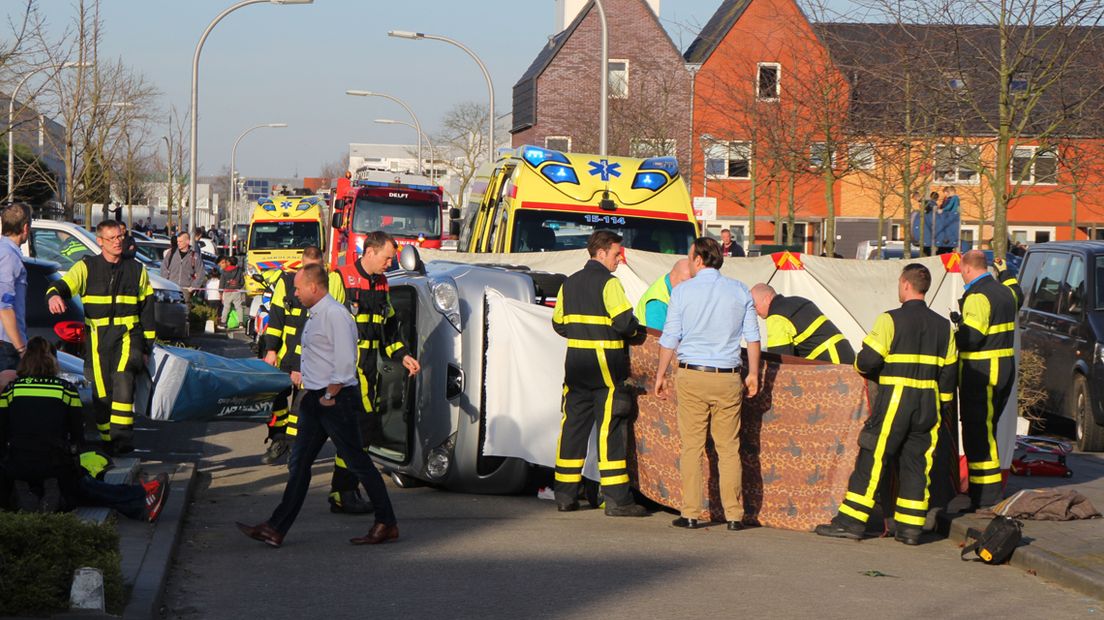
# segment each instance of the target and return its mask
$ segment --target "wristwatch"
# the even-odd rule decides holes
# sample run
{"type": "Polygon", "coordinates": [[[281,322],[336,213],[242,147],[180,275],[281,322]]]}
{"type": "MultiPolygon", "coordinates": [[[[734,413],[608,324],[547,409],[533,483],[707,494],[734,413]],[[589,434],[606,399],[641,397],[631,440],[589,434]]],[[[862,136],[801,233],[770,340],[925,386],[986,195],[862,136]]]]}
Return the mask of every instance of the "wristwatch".
{"type": "Polygon", "coordinates": [[[322,400],[334,400],[334,399],[336,395],[332,394],[328,391],[323,394],[322,400]]]}

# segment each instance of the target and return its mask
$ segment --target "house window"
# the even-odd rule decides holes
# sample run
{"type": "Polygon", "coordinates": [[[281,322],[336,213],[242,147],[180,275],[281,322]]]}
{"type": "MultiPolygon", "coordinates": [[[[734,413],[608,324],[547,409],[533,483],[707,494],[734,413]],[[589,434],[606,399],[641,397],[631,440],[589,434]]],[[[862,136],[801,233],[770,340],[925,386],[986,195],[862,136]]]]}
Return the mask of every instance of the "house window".
{"type": "Polygon", "coordinates": [[[1029,73],[1025,71],[1019,71],[1013,73],[1010,78],[1009,88],[1011,92],[1018,93],[1025,93],[1029,87],[1029,73]]]}
{"type": "Polygon", "coordinates": [[[676,141],[672,139],[649,138],[651,139],[633,139],[630,143],[630,156],[636,158],[646,158],[668,156],[673,157],[677,155],[676,150],[676,141]]]}
{"type": "Polygon", "coordinates": [[[938,183],[965,183],[974,184],[978,182],[978,169],[980,165],[980,147],[971,146],[937,145],[935,149],[935,157],[933,173],[934,181],[938,183]]]}
{"type": "Polygon", "coordinates": [[[810,145],[809,156],[810,167],[815,168],[822,168],[828,160],[830,156],[830,164],[834,167],[836,163],[835,154],[834,150],[830,149],[826,143],[822,142],[815,142],[810,145]]]}
{"type": "Polygon", "coordinates": [[[706,174],[713,177],[735,179],[750,179],[751,149],[751,142],[715,142],[708,147],[706,153],[706,174]]]}
{"type": "Polygon", "coordinates": [[[619,99],[627,98],[629,90],[629,60],[609,60],[608,65],[609,97],[619,99]]]}
{"type": "Polygon", "coordinates": [[[756,92],[757,99],[768,101],[777,101],[780,95],[780,64],[776,63],[758,63],[757,67],[756,92]]]}
{"type": "Polygon", "coordinates": [[[571,138],[566,136],[549,136],[545,138],[545,148],[547,149],[564,152],[570,152],[571,148],[571,138]]]}
{"type": "Polygon", "coordinates": [[[890,240],[898,241],[903,240],[903,226],[899,224],[892,224],[891,227],[890,240]]]}
{"type": "Polygon", "coordinates": [[[875,166],[875,159],[874,146],[868,143],[866,144],[853,144],[849,146],[849,154],[850,165],[853,169],[860,170],[873,170],[875,166]]]}
{"type": "Polygon", "coordinates": [[[1055,152],[1035,146],[1014,147],[1011,163],[1011,177],[1013,183],[1021,182],[1031,184],[1057,184],[1057,160],[1055,152]]]}

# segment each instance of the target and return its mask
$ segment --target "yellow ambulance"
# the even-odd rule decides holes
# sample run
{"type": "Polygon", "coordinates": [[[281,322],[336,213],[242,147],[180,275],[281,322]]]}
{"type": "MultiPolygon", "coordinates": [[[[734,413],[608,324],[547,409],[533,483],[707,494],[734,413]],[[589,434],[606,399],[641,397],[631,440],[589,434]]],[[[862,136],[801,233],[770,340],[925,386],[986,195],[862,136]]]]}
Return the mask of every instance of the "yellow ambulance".
{"type": "Polygon", "coordinates": [[[663,253],[686,254],[699,232],[686,186],[680,177],[677,160],[672,157],[640,159],[565,153],[532,146],[523,146],[480,168],[462,213],[451,213],[461,221],[458,250],[472,252],[531,252],[584,248],[588,237],[596,229],[611,230],[623,235],[625,247],[663,253]]]}
{"type": "Polygon", "coordinates": [[[249,296],[258,295],[262,290],[261,285],[252,279],[252,275],[273,270],[297,269],[300,265],[304,247],[315,245],[324,251],[324,239],[323,200],[315,196],[273,196],[256,204],[250,221],[246,247],[247,262],[246,271],[246,289],[249,296]]]}

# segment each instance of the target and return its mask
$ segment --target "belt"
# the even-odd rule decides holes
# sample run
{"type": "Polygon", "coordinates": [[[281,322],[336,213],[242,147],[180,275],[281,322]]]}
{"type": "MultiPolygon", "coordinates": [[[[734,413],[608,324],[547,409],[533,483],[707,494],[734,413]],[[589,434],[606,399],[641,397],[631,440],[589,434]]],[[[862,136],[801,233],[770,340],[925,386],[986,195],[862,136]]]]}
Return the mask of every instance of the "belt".
{"type": "MultiPolygon", "coordinates": [[[[317,394],[321,395],[325,393],[328,388],[328,385],[327,388],[313,389],[305,389],[304,391],[308,394],[317,394]]],[[[359,385],[350,385],[348,386],[344,386],[337,392],[340,393],[349,390],[357,389],[359,385]]]]}
{"type": "Polygon", "coordinates": [[[708,366],[683,363],[684,362],[679,362],[678,367],[685,369],[703,372],[714,373],[740,373],[740,367],[730,368],[720,368],[708,366]]]}

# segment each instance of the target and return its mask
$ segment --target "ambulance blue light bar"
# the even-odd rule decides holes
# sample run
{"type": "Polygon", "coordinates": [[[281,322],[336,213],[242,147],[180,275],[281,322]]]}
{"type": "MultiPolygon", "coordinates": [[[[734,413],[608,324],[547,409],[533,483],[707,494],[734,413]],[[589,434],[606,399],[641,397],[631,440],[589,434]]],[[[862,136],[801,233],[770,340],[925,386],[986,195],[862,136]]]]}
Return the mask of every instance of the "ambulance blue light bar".
{"type": "Polygon", "coordinates": [[[561,164],[569,165],[569,162],[565,155],[559,152],[534,146],[521,146],[521,157],[527,161],[532,167],[537,167],[547,162],[553,162],[561,164]]]}
{"type": "Polygon", "coordinates": [[[673,179],[679,174],[679,168],[677,160],[673,157],[656,157],[647,159],[640,165],[640,170],[660,171],[664,172],[673,179]]]}
{"type": "Polygon", "coordinates": [[[401,188],[419,191],[435,192],[439,190],[438,186],[427,185],[407,184],[391,183],[376,181],[361,180],[356,182],[357,186],[368,187],[395,188],[401,188]]]}
{"type": "Polygon", "coordinates": [[[656,192],[667,184],[667,179],[664,175],[657,172],[638,172],[634,178],[632,189],[647,189],[656,192]]]}
{"type": "Polygon", "coordinates": [[[554,164],[546,166],[539,171],[555,184],[564,183],[569,183],[578,185],[579,181],[576,173],[571,167],[558,164],[554,164]]]}

